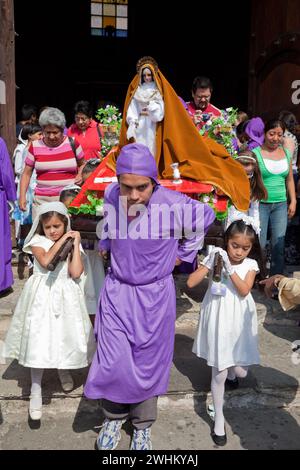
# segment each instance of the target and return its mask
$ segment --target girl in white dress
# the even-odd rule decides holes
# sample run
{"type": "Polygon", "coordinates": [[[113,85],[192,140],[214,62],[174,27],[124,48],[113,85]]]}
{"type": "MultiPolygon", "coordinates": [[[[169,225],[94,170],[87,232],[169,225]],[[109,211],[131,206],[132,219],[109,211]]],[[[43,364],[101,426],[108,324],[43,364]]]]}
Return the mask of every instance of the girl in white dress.
{"type": "Polygon", "coordinates": [[[163,98],[156,84],[150,67],[144,66],[146,67],[141,68],[140,83],[129,105],[126,118],[128,124],[127,137],[128,140],[132,138],[138,143],[146,145],[154,157],[156,153],[156,123],[162,121],[164,117],[164,103],[163,98]]]}
{"type": "Polygon", "coordinates": [[[225,445],[227,441],[224,423],[223,407],[224,387],[227,377],[233,381],[237,377],[246,377],[249,364],[259,364],[259,355],[257,343],[257,316],[255,303],[252,297],[251,292],[259,268],[256,260],[249,258],[260,253],[258,235],[251,224],[253,220],[244,215],[242,220],[236,220],[227,228],[225,235],[225,241],[226,251],[215,247],[210,254],[204,259],[197,271],[190,275],[187,282],[189,288],[196,286],[210,273],[209,287],[203,300],[197,334],[194,342],[193,351],[197,356],[206,359],[208,365],[212,367],[211,389],[215,412],[214,429],[211,434],[212,438],[217,445],[225,445]],[[217,294],[212,290],[212,272],[216,252],[219,252],[223,260],[223,267],[221,279],[222,287],[217,294]]]}
{"type": "Polygon", "coordinates": [[[60,202],[50,202],[40,206],[38,216],[34,221],[32,228],[25,241],[23,250],[33,255],[34,259],[34,267],[33,274],[26,283],[15,309],[11,324],[6,337],[4,348],[4,356],[17,359],[20,365],[31,368],[31,378],[32,382],[29,409],[30,419],[39,420],[42,415],[42,397],[41,382],[44,368],[58,368],[59,377],[64,391],[70,391],[73,387],[73,380],[68,370],[86,367],[91,361],[95,348],[94,337],[82,290],[79,285],[79,279],[83,271],[83,263],[81,257],[83,251],[80,244],[80,232],[70,231],[70,220],[65,206],[60,202]],[[47,266],[69,236],[74,239],[73,251],[67,260],[59,262],[54,271],[47,270],[47,266]]]}

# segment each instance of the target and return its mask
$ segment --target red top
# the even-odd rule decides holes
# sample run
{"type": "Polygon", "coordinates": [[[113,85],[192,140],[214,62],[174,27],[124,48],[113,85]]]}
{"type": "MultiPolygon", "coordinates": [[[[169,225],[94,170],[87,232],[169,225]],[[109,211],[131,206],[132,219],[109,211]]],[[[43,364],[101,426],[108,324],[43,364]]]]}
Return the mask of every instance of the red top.
{"type": "Polygon", "coordinates": [[[89,160],[93,158],[99,158],[100,154],[101,146],[99,134],[97,129],[97,125],[102,136],[102,131],[100,126],[95,120],[91,120],[90,124],[84,132],[80,130],[75,123],[70,126],[67,132],[67,136],[75,137],[80,144],[83,150],[84,154],[84,159],[89,160]]]}
{"type": "MultiPolygon", "coordinates": [[[[219,116],[221,115],[221,111],[217,108],[211,104],[209,103],[205,110],[201,111],[203,115],[204,114],[208,114],[209,113],[213,115],[214,116],[219,116]]],[[[197,110],[193,101],[189,102],[188,101],[187,106],[188,112],[193,119],[195,112],[200,110],[198,108],[197,110]]],[[[198,130],[199,128],[200,130],[205,123],[203,120],[202,122],[198,123],[197,126],[198,130]]]]}

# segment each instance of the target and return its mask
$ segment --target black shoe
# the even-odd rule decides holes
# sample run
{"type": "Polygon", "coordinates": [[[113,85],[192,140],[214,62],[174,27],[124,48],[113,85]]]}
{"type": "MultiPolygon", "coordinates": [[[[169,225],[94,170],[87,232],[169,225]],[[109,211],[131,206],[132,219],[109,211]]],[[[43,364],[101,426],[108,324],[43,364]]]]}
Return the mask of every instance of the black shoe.
{"type": "Polygon", "coordinates": [[[228,379],[226,379],[225,383],[225,387],[231,390],[237,389],[239,387],[239,383],[238,378],[236,378],[232,380],[228,379]]]}
{"type": "Polygon", "coordinates": [[[225,434],[220,436],[215,434],[214,430],[213,432],[212,430],[211,435],[212,439],[216,445],[221,446],[223,446],[227,444],[227,436],[225,431],[225,434]]]}

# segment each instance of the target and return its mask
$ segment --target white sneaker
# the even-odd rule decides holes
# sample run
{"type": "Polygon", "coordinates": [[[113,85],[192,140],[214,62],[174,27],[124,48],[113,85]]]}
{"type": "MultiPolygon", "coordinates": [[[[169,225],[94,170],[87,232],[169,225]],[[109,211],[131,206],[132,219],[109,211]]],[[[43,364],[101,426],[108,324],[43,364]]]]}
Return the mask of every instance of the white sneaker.
{"type": "Polygon", "coordinates": [[[74,388],[74,382],[72,377],[69,371],[67,370],[58,369],[58,374],[61,384],[63,391],[68,392],[72,391],[74,388]]]}
{"type": "Polygon", "coordinates": [[[97,449],[100,450],[114,450],[117,446],[121,438],[121,429],[123,424],[127,420],[111,420],[106,418],[104,421],[96,441],[97,449]]]}
{"type": "Polygon", "coordinates": [[[152,450],[151,433],[151,428],[149,427],[147,428],[142,430],[134,429],[133,435],[131,443],[130,450],[152,450]]]}
{"type": "Polygon", "coordinates": [[[39,394],[35,395],[30,395],[29,410],[29,415],[32,421],[33,420],[40,420],[42,416],[42,396],[39,394]]]}

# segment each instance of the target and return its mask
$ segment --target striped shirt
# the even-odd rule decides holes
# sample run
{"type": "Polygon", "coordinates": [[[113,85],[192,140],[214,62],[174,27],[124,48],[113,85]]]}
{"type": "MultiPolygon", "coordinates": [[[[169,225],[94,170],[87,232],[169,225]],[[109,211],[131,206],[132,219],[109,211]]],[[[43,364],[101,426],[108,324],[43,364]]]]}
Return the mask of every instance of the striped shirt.
{"type": "Polygon", "coordinates": [[[25,164],[36,170],[37,178],[37,184],[35,190],[35,195],[40,196],[58,196],[64,186],[74,183],[78,168],[77,162],[83,158],[84,154],[81,146],[75,139],[74,141],[76,152],[76,158],[68,139],[66,136],[62,143],[56,147],[50,147],[46,146],[43,140],[37,140],[32,142],[25,157],[25,164]]]}

